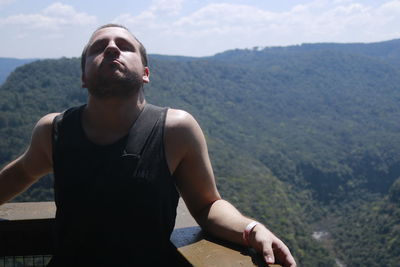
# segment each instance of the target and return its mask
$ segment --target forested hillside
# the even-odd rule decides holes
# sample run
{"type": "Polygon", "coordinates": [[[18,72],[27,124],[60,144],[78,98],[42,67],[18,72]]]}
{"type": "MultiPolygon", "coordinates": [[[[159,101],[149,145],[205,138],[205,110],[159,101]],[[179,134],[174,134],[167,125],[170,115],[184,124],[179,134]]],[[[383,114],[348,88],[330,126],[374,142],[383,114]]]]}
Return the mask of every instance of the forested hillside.
{"type": "MultiPolygon", "coordinates": [[[[396,266],[400,259],[400,130],[399,119],[400,77],[398,40],[388,42],[369,44],[310,44],[299,46],[229,51],[206,58],[191,58],[154,55],[150,57],[151,83],[144,88],[149,102],[187,110],[195,116],[205,132],[219,188],[223,196],[232,202],[248,215],[258,218],[277,232],[290,246],[302,266],[335,266],[335,261],[344,263],[348,266],[396,266]]],[[[40,60],[18,68],[0,89],[0,165],[5,163],[23,151],[35,122],[46,113],[59,111],[85,101],[86,91],[80,87],[79,59],[40,60]]],[[[51,178],[45,178],[16,200],[47,200],[52,198],[51,178]]]]}
{"type": "Polygon", "coordinates": [[[34,61],[34,59],[24,59],[4,58],[0,58],[0,85],[4,82],[9,74],[17,67],[30,62],[34,61]]]}

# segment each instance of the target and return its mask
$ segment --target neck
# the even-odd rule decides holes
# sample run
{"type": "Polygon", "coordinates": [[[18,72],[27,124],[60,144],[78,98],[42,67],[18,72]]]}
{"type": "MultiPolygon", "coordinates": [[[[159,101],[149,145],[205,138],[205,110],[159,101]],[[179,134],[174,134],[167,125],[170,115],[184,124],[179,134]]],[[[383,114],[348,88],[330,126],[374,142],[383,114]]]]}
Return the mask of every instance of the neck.
{"type": "Polygon", "coordinates": [[[88,138],[95,143],[102,144],[109,144],[128,134],[129,130],[143,108],[146,102],[144,97],[143,90],[139,90],[138,93],[125,98],[119,97],[98,98],[89,94],[87,106],[85,108],[82,115],[82,122],[83,128],[88,138]]]}

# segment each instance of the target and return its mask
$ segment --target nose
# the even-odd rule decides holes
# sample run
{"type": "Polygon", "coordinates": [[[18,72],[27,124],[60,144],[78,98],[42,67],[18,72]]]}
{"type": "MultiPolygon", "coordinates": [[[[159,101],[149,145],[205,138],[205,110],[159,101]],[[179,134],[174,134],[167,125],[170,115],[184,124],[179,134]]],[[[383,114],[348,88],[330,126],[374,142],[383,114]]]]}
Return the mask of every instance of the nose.
{"type": "Polygon", "coordinates": [[[118,47],[115,43],[114,41],[110,41],[104,51],[105,55],[106,56],[115,57],[119,56],[120,52],[119,48],[118,47]]]}

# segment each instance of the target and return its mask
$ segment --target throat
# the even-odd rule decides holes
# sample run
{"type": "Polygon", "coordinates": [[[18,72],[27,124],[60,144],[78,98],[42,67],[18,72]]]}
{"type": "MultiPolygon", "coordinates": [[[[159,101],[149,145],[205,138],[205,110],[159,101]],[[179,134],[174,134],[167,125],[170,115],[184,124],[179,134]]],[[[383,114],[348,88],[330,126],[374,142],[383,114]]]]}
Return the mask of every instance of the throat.
{"type": "Polygon", "coordinates": [[[102,144],[109,144],[114,142],[127,135],[130,129],[143,109],[146,103],[143,92],[144,91],[140,90],[137,93],[126,98],[115,97],[101,98],[94,96],[89,93],[88,102],[81,115],[81,124],[87,138],[95,143],[102,144]]]}

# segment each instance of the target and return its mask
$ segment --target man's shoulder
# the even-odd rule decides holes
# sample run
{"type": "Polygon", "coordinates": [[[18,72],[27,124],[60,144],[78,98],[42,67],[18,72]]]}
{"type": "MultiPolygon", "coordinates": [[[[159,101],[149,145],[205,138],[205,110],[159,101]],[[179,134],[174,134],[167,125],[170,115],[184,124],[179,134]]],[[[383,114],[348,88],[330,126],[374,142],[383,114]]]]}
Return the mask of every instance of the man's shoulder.
{"type": "Polygon", "coordinates": [[[51,134],[53,126],[53,122],[55,117],[61,113],[50,113],[39,119],[39,120],[36,124],[33,130],[32,136],[32,142],[36,142],[38,138],[39,139],[47,139],[50,134],[51,134]]]}
{"type": "Polygon", "coordinates": [[[177,109],[169,109],[167,114],[166,125],[166,133],[167,139],[173,139],[177,141],[181,144],[185,144],[193,145],[193,143],[203,139],[203,133],[201,128],[199,124],[193,116],[188,112],[183,110],[177,109]]]}
{"type": "Polygon", "coordinates": [[[51,126],[53,122],[54,118],[60,114],[62,113],[50,113],[48,114],[47,114],[41,118],[39,120],[36,125],[36,128],[40,127],[39,128],[51,126]]]}
{"type": "Polygon", "coordinates": [[[184,110],[178,109],[169,108],[167,113],[166,122],[166,128],[172,130],[170,129],[181,130],[188,129],[198,124],[197,123],[197,122],[193,116],[188,112],[184,110]]]}
{"type": "Polygon", "coordinates": [[[174,173],[177,167],[183,159],[185,157],[189,155],[195,155],[200,151],[206,151],[206,145],[202,131],[199,125],[193,116],[186,111],[178,109],[169,109],[167,115],[165,131],[165,147],[169,166],[172,174],[174,173]]]}
{"type": "Polygon", "coordinates": [[[61,117],[67,116],[73,113],[75,113],[80,111],[86,106],[84,105],[79,105],[81,106],[77,106],[69,108],[61,112],[59,112],[49,113],[40,118],[36,125],[38,127],[43,126],[47,126],[52,125],[55,118],[58,117],[61,119],[61,117]]]}

